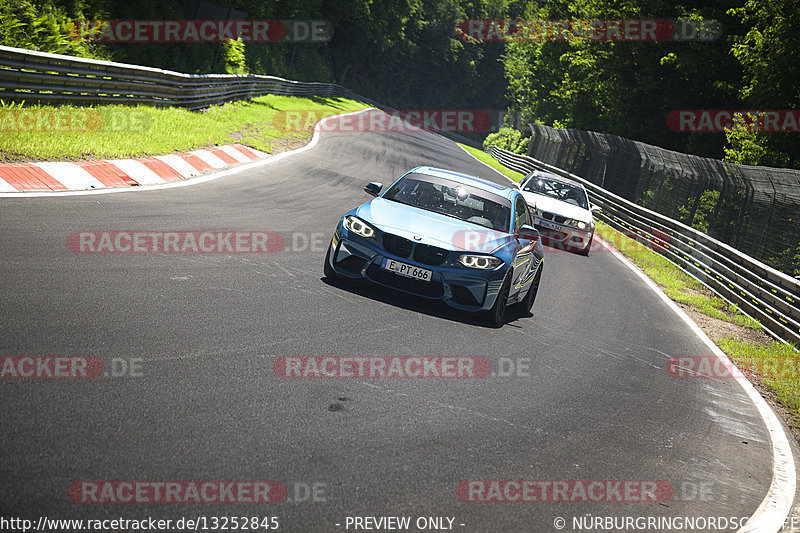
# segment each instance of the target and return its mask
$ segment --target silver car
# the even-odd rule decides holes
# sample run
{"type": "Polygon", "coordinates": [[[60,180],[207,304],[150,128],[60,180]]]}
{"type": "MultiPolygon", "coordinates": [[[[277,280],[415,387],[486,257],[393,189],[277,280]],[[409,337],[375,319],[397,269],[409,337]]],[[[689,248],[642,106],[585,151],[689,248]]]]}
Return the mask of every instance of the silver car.
{"type": "Polygon", "coordinates": [[[595,228],[593,214],[600,211],[600,207],[591,205],[585,188],[577,182],[547,172],[535,171],[524,178],[518,186],[534,216],[534,225],[540,232],[546,243],[557,249],[573,251],[587,256],[591,246],[595,228]]]}

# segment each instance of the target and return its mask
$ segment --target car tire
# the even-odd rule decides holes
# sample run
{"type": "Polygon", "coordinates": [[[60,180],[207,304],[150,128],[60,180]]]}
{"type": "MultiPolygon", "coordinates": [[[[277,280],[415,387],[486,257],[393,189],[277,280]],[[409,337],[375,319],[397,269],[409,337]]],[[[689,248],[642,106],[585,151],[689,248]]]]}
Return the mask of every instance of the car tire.
{"type": "Polygon", "coordinates": [[[592,236],[587,244],[585,248],[578,252],[579,254],[584,256],[588,256],[591,248],[593,239],[593,234],[592,236]]]}
{"type": "Polygon", "coordinates": [[[489,325],[493,327],[499,327],[503,324],[508,304],[508,297],[510,290],[511,274],[509,271],[506,275],[499,291],[495,302],[492,308],[487,313],[486,320],[489,325]]]}
{"type": "Polygon", "coordinates": [[[332,243],[330,243],[326,253],[324,265],[324,276],[329,279],[337,279],[339,276],[335,271],[331,265],[330,261],[332,249],[332,243]]]}
{"type": "Polygon", "coordinates": [[[543,266],[541,263],[534,277],[528,292],[523,300],[513,305],[520,311],[529,313],[531,310],[537,295],[540,283],[543,266]]]}

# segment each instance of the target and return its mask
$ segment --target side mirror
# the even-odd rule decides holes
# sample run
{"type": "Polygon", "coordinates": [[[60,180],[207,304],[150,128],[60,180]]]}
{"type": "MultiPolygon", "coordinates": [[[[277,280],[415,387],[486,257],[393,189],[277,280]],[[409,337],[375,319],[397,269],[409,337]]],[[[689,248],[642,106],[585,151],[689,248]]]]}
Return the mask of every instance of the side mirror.
{"type": "Polygon", "coordinates": [[[364,187],[364,191],[371,195],[376,197],[380,194],[382,187],[382,183],[374,182],[370,182],[364,187]]]}
{"type": "Polygon", "coordinates": [[[534,227],[527,224],[525,224],[520,227],[517,237],[521,239],[531,240],[535,240],[539,238],[539,232],[534,227]]]}
{"type": "Polygon", "coordinates": [[[602,212],[602,208],[599,206],[595,205],[591,205],[590,208],[591,213],[593,214],[597,214],[602,212]]]}

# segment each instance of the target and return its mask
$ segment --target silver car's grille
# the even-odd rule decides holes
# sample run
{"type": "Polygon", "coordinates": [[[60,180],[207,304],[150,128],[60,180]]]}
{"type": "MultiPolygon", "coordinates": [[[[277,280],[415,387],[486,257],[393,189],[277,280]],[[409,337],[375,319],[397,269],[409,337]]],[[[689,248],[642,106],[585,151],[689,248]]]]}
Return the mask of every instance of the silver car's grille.
{"type": "Polygon", "coordinates": [[[555,214],[555,213],[543,211],[542,214],[542,218],[546,218],[545,219],[554,221],[558,223],[562,223],[563,224],[567,219],[567,217],[555,214]]]}

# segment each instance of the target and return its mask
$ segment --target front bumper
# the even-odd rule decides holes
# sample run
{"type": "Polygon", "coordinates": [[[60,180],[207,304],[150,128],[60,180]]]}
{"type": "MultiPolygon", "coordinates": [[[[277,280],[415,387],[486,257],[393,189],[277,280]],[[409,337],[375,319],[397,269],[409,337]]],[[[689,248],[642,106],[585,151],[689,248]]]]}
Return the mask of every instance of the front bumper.
{"type": "Polygon", "coordinates": [[[482,271],[453,264],[451,258],[456,253],[450,253],[447,259],[437,266],[414,260],[415,255],[413,251],[408,255],[391,253],[383,247],[382,237],[364,238],[347,231],[340,224],[333,238],[331,245],[330,263],[335,272],[341,276],[356,279],[366,279],[371,282],[410,294],[430,299],[443,300],[448,306],[461,310],[473,312],[489,310],[494,304],[508,266],[504,264],[495,270],[482,271]],[[393,259],[397,261],[432,271],[431,281],[423,281],[400,275],[381,267],[384,258],[393,259]]]}
{"type": "Polygon", "coordinates": [[[552,247],[562,250],[582,250],[586,248],[591,240],[594,232],[594,227],[583,230],[548,220],[543,220],[539,217],[535,217],[534,226],[540,233],[544,242],[552,247]]]}

